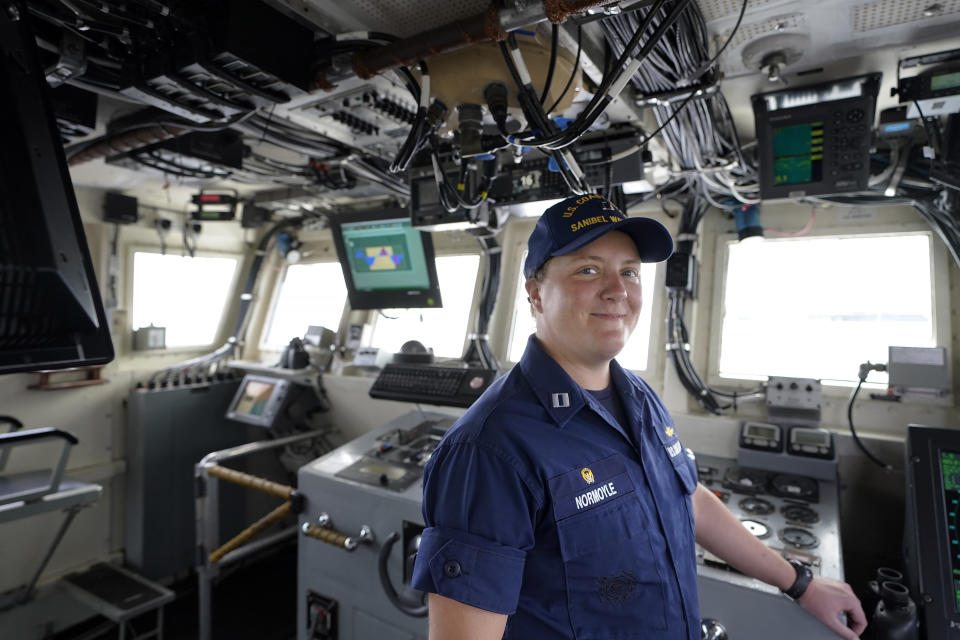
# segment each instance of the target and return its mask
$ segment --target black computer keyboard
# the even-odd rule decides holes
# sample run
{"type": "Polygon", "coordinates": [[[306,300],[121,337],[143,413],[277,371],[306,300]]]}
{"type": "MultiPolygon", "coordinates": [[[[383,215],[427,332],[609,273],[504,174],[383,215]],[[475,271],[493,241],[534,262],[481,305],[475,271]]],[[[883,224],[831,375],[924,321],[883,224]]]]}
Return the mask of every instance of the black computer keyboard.
{"type": "Polygon", "coordinates": [[[446,406],[469,407],[493,381],[497,374],[495,370],[469,367],[420,364],[398,364],[393,363],[385,365],[369,391],[370,397],[411,402],[419,402],[446,406]]]}

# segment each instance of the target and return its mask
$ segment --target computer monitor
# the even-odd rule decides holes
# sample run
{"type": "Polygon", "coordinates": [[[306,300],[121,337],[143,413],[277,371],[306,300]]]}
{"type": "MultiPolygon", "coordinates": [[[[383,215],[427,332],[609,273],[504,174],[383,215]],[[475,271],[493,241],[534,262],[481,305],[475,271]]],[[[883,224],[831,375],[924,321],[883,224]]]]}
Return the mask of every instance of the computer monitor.
{"type": "Polygon", "coordinates": [[[291,383],[282,379],[259,375],[247,374],[243,379],[226,413],[226,418],[269,429],[272,427],[284,406],[291,383]]]}
{"type": "Polygon", "coordinates": [[[331,229],[346,283],[351,308],[357,310],[392,308],[440,308],[442,302],[438,283],[431,235],[413,228],[407,211],[403,209],[383,209],[361,213],[343,214],[331,217],[331,229]]]}
{"type": "Polygon", "coordinates": [[[107,363],[114,357],[113,347],[78,208],[47,89],[26,11],[15,12],[13,4],[10,11],[0,10],[0,131],[0,326],[0,373],[63,368],[107,363]]]}
{"type": "Polygon", "coordinates": [[[905,562],[912,596],[919,607],[922,635],[928,640],[952,637],[960,628],[960,430],[909,425],[906,452],[906,510],[904,544],[905,562]]]}

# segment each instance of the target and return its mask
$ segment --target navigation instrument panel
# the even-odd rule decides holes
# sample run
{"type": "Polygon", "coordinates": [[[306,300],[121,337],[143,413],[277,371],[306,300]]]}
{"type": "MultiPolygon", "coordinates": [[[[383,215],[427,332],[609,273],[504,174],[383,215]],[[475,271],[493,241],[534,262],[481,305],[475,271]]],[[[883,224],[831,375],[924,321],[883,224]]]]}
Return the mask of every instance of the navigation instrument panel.
{"type": "Polygon", "coordinates": [[[960,429],[909,425],[905,458],[905,468],[907,476],[904,545],[905,566],[911,594],[923,594],[917,602],[922,639],[933,640],[955,636],[960,628],[960,535],[958,531],[960,508],[960,429]]]}
{"type": "Polygon", "coordinates": [[[945,512],[946,534],[949,541],[949,553],[951,565],[954,591],[954,607],[957,613],[960,613],[960,540],[958,540],[960,520],[957,515],[960,511],[960,452],[943,450],[940,453],[940,463],[945,512]]]}

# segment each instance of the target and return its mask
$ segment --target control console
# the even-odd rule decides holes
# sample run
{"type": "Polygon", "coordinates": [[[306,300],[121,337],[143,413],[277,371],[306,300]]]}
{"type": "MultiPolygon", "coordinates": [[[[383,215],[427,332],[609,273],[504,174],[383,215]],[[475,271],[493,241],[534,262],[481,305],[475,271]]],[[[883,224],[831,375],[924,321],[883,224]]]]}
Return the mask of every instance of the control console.
{"type": "MultiPolygon", "coordinates": [[[[843,580],[843,570],[839,528],[838,490],[836,482],[803,474],[804,464],[814,463],[812,468],[825,461],[793,456],[776,448],[790,441],[781,426],[762,423],[745,423],[741,430],[741,441],[748,437],[753,440],[740,449],[740,460],[701,455],[696,456],[700,482],[720,499],[749,532],[785,559],[799,561],[809,566],[814,575],[843,580]],[[744,453],[750,453],[764,468],[742,465],[744,453]],[[785,468],[784,461],[794,462],[789,469],[785,468]]],[[[740,640],[767,640],[781,630],[790,629],[790,637],[818,640],[836,639],[834,634],[772,586],[743,574],[706,549],[697,545],[698,581],[702,618],[714,619],[724,626],[732,638],[740,640]]]]}
{"type": "Polygon", "coordinates": [[[447,418],[439,420],[425,420],[410,428],[396,428],[376,437],[376,444],[365,452],[358,460],[336,473],[336,477],[348,479],[365,484],[382,487],[394,491],[404,491],[412,484],[421,478],[423,468],[453,421],[447,418]]]}
{"type": "Polygon", "coordinates": [[[351,551],[304,533],[298,545],[298,640],[369,640],[426,640],[428,620],[410,612],[423,607],[422,594],[410,588],[411,573],[423,526],[421,507],[423,469],[447,430],[458,416],[429,411],[411,411],[379,426],[299,469],[298,488],[304,499],[304,509],[299,515],[300,528],[329,534],[327,540],[338,533],[363,539],[351,551]]]}

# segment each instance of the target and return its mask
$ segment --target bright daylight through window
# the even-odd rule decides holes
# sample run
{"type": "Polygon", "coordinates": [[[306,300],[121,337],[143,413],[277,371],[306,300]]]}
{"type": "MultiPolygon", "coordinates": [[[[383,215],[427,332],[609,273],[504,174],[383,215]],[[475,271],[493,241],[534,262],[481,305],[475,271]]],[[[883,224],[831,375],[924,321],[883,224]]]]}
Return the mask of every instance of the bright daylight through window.
{"type": "Polygon", "coordinates": [[[135,251],[133,264],[132,311],[132,329],[151,326],[165,327],[166,348],[211,346],[215,341],[231,288],[238,262],[236,258],[190,257],[135,251]]]}
{"type": "Polygon", "coordinates": [[[464,342],[470,320],[470,314],[480,257],[476,255],[437,256],[436,266],[443,305],[442,309],[417,308],[409,309],[383,309],[377,319],[371,344],[389,353],[398,353],[402,344],[410,340],[417,340],[428,348],[432,348],[436,357],[449,358],[460,358],[463,354],[464,342]]]}
{"type": "MultiPolygon", "coordinates": [[[[641,283],[643,294],[643,303],[636,327],[628,343],[616,360],[625,368],[638,371],[647,370],[652,316],[652,305],[656,264],[642,264],[641,269],[641,283]]],[[[509,349],[509,360],[514,363],[519,361],[526,346],[529,335],[535,332],[535,321],[531,313],[525,286],[525,279],[521,273],[519,277],[514,305],[514,317],[509,349]]],[[[526,260],[526,251],[524,253],[521,264],[526,260]]]]}
{"type": "MultiPolygon", "coordinates": [[[[889,346],[936,347],[930,234],[920,232],[898,235],[839,237],[816,237],[729,244],[724,298],[718,374],[725,378],[763,379],[770,375],[816,378],[827,381],[856,381],[860,362],[887,362],[889,346]]],[[[885,374],[872,373],[869,381],[886,382],[885,374]]]]}
{"type": "Polygon", "coordinates": [[[347,296],[342,270],[338,262],[296,264],[288,266],[273,309],[266,337],[261,346],[266,349],[283,349],[293,337],[303,337],[309,325],[322,326],[336,332],[339,328],[347,296]]]}

